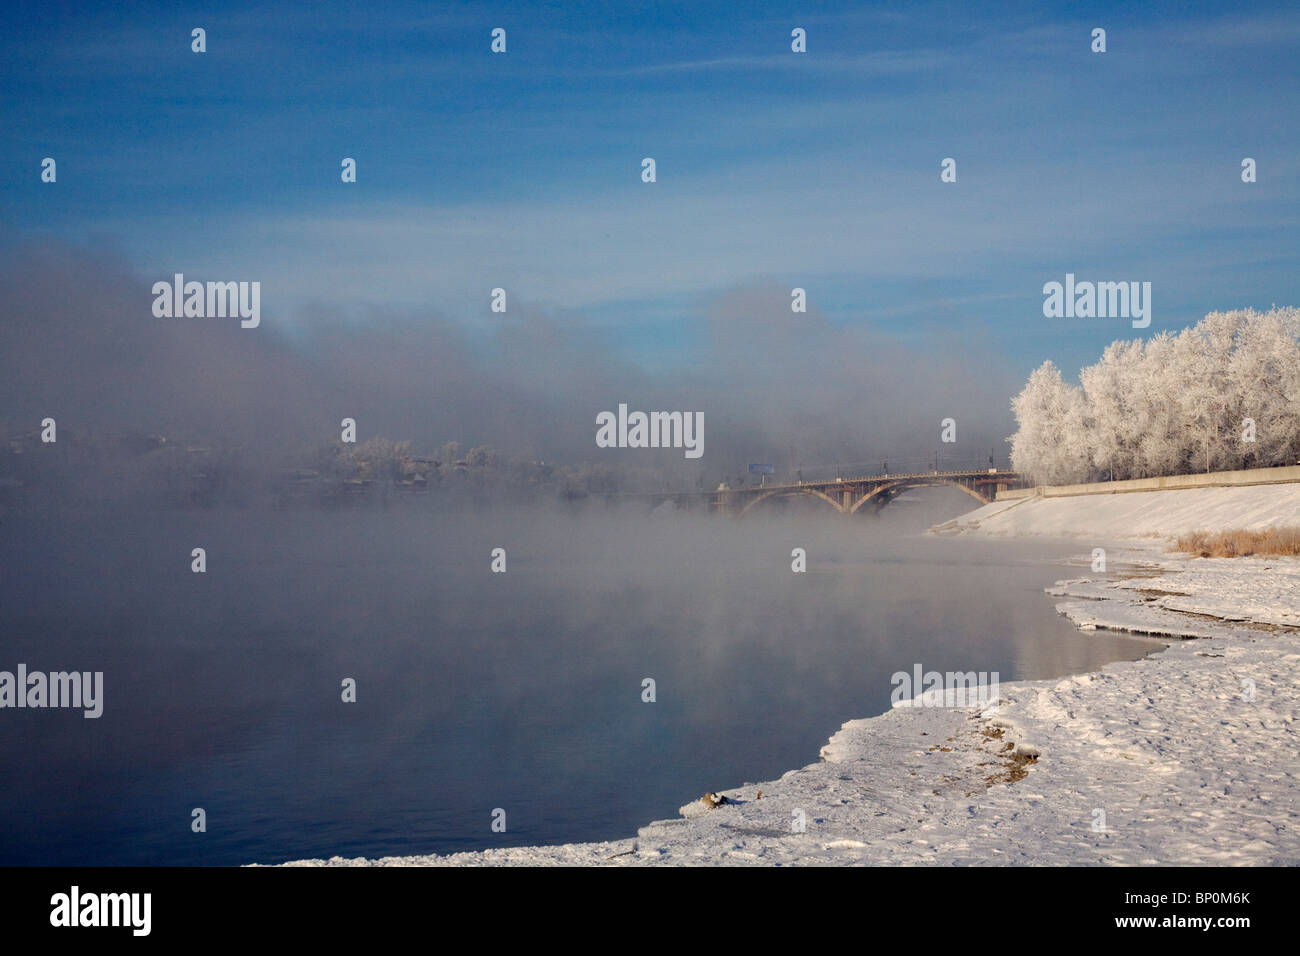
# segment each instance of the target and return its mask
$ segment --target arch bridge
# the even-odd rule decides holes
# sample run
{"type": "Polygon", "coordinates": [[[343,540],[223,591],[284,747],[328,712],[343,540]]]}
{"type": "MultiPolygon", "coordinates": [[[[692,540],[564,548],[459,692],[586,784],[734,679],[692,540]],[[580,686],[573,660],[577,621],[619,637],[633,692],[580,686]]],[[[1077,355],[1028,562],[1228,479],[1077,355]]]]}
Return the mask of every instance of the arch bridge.
{"type": "Polygon", "coordinates": [[[895,475],[890,474],[793,483],[723,488],[710,492],[665,492],[649,496],[659,501],[672,501],[680,507],[707,505],[710,510],[735,516],[744,516],[771,499],[805,496],[820,499],[842,514],[853,515],[866,509],[876,512],[908,489],[920,487],[955,487],[982,504],[992,503],[999,489],[1019,487],[1021,480],[1018,473],[993,469],[921,472],[895,475]]]}

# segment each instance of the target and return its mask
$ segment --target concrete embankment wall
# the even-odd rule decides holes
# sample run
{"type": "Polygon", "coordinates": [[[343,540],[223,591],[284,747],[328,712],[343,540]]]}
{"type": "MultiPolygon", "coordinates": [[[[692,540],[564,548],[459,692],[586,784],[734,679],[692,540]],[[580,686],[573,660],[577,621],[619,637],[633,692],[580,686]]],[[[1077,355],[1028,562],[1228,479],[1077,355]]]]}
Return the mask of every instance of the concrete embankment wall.
{"type": "Polygon", "coordinates": [[[1012,500],[1030,497],[1060,497],[1216,487],[1230,487],[1294,483],[1300,483],[1300,465],[1294,466],[1147,478],[1105,482],[1051,486],[999,491],[996,501],[1012,500]]]}
{"type": "Polygon", "coordinates": [[[1001,536],[1055,536],[1123,539],[1161,537],[1170,538],[1196,531],[1257,530],[1272,527],[1300,527],[1300,466],[1037,488],[1000,493],[994,502],[933,529],[937,533],[970,533],[1001,536]]]}

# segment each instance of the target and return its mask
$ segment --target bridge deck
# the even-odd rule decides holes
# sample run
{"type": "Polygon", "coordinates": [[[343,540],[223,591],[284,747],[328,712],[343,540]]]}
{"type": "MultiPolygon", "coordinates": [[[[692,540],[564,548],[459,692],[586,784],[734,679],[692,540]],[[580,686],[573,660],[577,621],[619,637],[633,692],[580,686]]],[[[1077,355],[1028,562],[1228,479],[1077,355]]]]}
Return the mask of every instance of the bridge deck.
{"type": "Polygon", "coordinates": [[[1001,483],[1014,483],[1019,481],[1019,473],[1007,471],[991,471],[986,470],[934,471],[898,474],[891,473],[876,475],[777,484],[749,485],[727,490],[740,491],[757,490],[761,489],[767,491],[785,489],[795,490],[803,488],[814,488],[825,489],[857,484],[874,484],[899,481],[919,481],[932,478],[992,480],[1001,483]]]}
{"type": "Polygon", "coordinates": [[[1009,471],[991,471],[986,470],[936,471],[898,474],[894,473],[788,483],[770,483],[758,485],[744,485],[723,489],[650,492],[617,492],[612,497],[628,497],[639,498],[654,497],[715,496],[725,494],[750,494],[808,490],[826,491],[864,485],[875,485],[900,482],[918,484],[928,479],[959,481],[963,480],[1012,485],[1020,483],[1020,474],[1009,471]]]}

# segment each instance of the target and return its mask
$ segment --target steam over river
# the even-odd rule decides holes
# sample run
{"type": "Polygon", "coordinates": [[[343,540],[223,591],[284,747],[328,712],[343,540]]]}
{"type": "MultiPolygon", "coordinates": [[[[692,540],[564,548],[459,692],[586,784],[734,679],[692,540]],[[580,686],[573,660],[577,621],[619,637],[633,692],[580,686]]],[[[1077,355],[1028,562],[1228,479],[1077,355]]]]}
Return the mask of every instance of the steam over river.
{"type": "Polygon", "coordinates": [[[738,521],[700,514],[542,513],[439,515],[417,502],[374,511],[208,512],[4,517],[0,529],[0,671],[103,671],[103,715],[87,720],[78,709],[0,709],[0,864],[234,864],[337,855],[381,856],[623,837],[707,791],[770,778],[808,763],[842,722],[886,710],[897,670],[997,672],[1003,681],[1066,674],[1149,652],[1154,642],[1078,631],[1056,613],[1041,588],[1069,573],[1048,561],[1087,550],[1082,544],[989,542],[918,537],[927,525],[970,509],[970,499],[945,491],[913,493],[875,517],[779,508],[738,521]],[[507,573],[490,572],[492,549],[507,549],[507,573]],[[808,573],[791,573],[791,550],[807,551],[808,573]],[[207,573],[191,573],[191,550],[206,549],[207,573]],[[356,703],[341,701],[342,679],[356,679],[356,703]],[[507,833],[491,832],[493,809],[506,810],[507,833]],[[190,830],[195,807],[206,813],[206,833],[190,830]],[[655,680],[656,702],[642,701],[642,679],[655,680]]]}

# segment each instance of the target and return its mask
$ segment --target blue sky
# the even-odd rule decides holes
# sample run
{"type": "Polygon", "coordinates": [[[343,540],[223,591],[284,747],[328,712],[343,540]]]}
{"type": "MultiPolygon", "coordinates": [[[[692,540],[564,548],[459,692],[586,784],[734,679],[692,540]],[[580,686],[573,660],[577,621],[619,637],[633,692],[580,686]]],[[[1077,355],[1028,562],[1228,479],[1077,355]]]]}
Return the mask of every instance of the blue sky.
{"type": "Polygon", "coordinates": [[[149,281],[182,271],[196,278],[262,280],[264,322],[292,332],[324,306],[364,319],[374,309],[434,309],[471,329],[490,326],[489,289],[501,285],[518,302],[597,325],[621,354],[649,367],[688,362],[712,303],[747,286],[806,287],[811,305],[840,327],[868,327],[912,347],[957,357],[974,346],[995,351],[1024,373],[1050,356],[1071,373],[1113,339],[1181,327],[1214,309],[1300,303],[1299,12],[1293,3],[1228,11],[1220,4],[560,3],[538,4],[38,5],[6,25],[0,86],[0,230],[7,244],[52,238],[118,253],[149,281]],[[1070,273],[1092,279],[1152,281],[1154,323],[1142,333],[1120,319],[1050,320],[1042,317],[1042,285],[1070,273]],[[38,181],[43,156],[57,158],[58,184],[38,181]],[[491,28],[507,29],[508,53],[489,53],[491,28]],[[340,183],[339,161],[357,159],[358,183],[340,183]],[[657,159],[658,183],[640,182],[642,157],[657,159]],[[1259,182],[1241,183],[1240,160],[1257,159],[1259,182]],[[808,53],[790,52],[790,30],[807,29],[808,53]],[[190,52],[192,27],[206,28],[208,53],[190,52]],[[939,182],[942,158],[957,159],[958,182],[939,182]],[[1107,29],[1107,53],[1090,52],[1091,28],[1107,29]]]}

